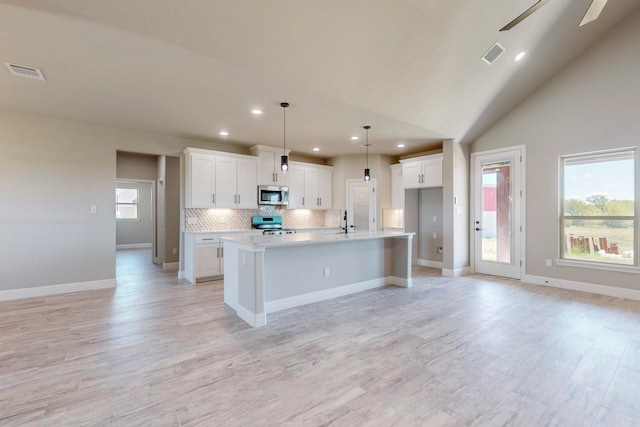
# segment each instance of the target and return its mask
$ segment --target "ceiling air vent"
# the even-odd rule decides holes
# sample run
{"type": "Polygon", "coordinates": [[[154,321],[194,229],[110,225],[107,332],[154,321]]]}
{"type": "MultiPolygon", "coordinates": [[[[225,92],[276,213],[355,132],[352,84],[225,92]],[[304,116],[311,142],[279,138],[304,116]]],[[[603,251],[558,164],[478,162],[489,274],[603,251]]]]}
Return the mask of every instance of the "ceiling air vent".
{"type": "Polygon", "coordinates": [[[481,59],[489,65],[492,65],[494,61],[504,53],[505,49],[502,45],[496,42],[482,57],[481,59]]]}
{"type": "Polygon", "coordinates": [[[44,81],[45,79],[40,69],[32,67],[21,65],[9,63],[5,62],[5,64],[12,74],[19,77],[23,77],[33,79],[44,81]]]}

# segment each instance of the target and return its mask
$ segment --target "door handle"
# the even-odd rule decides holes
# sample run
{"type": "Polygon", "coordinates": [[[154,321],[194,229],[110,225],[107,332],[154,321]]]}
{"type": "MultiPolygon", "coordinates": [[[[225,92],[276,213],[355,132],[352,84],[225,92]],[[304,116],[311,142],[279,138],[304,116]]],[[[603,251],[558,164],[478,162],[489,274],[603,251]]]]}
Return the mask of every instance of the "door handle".
{"type": "Polygon", "coordinates": [[[215,204],[215,193],[212,193],[212,203],[215,204]]]}
{"type": "Polygon", "coordinates": [[[477,231],[481,231],[482,229],[478,227],[476,227],[475,230],[477,231]]]}
{"type": "Polygon", "coordinates": [[[302,200],[302,204],[304,207],[305,203],[305,199],[303,196],[302,200]]]}

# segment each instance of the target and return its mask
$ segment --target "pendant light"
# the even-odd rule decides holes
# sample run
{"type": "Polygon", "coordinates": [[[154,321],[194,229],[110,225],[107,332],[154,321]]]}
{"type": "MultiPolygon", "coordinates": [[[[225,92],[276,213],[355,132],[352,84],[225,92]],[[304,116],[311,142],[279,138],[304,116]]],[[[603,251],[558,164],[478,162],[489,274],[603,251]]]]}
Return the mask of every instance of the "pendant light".
{"type": "Polygon", "coordinates": [[[368,164],[368,154],[370,143],[369,145],[368,136],[368,132],[371,127],[372,126],[366,125],[364,128],[366,132],[366,140],[365,144],[366,150],[366,167],[364,170],[364,180],[365,182],[369,182],[371,178],[370,174],[370,170],[368,164]]]}
{"type": "Polygon", "coordinates": [[[283,154],[281,157],[281,171],[285,173],[288,171],[288,157],[286,153],[286,110],[289,106],[289,103],[283,102],[280,104],[283,109],[283,154]]]}

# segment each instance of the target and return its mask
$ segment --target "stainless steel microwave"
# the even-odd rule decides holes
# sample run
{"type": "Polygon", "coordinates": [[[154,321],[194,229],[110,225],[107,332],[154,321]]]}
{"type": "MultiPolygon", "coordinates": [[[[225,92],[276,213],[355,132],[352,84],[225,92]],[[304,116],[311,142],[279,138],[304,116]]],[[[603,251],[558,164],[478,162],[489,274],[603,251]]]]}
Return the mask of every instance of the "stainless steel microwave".
{"type": "Polygon", "coordinates": [[[288,197],[289,191],[288,187],[284,186],[258,186],[258,205],[288,205],[288,197]]]}

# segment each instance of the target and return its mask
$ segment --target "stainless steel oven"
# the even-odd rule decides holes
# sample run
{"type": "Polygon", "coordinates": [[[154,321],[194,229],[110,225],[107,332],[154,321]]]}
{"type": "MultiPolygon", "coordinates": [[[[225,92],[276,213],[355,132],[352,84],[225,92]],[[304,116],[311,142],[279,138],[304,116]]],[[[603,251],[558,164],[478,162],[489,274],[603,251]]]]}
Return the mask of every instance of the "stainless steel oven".
{"type": "Polygon", "coordinates": [[[289,192],[288,187],[282,186],[258,186],[258,205],[288,205],[288,194],[289,192]]]}

